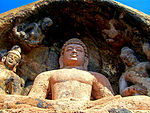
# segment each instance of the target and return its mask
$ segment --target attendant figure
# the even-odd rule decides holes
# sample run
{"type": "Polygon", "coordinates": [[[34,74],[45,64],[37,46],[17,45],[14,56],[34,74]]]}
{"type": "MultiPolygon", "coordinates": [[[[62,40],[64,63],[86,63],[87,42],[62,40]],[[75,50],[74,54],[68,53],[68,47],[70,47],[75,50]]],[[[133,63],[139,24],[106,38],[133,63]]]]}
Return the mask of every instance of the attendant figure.
{"type": "Polygon", "coordinates": [[[131,49],[127,47],[123,47],[121,50],[121,54],[120,56],[123,62],[126,66],[126,70],[122,75],[120,78],[119,82],[120,94],[123,96],[127,96],[142,95],[146,95],[150,96],[150,82],[149,73],[148,73],[150,70],[150,62],[139,62],[135,55],[134,51],[131,49]]]}
{"type": "Polygon", "coordinates": [[[13,46],[11,50],[7,52],[5,56],[3,56],[0,64],[0,94],[21,94],[22,89],[23,85],[23,80],[14,72],[16,72],[16,68],[18,65],[21,59],[21,48],[19,46],[15,45],[16,46],[13,46]]]}

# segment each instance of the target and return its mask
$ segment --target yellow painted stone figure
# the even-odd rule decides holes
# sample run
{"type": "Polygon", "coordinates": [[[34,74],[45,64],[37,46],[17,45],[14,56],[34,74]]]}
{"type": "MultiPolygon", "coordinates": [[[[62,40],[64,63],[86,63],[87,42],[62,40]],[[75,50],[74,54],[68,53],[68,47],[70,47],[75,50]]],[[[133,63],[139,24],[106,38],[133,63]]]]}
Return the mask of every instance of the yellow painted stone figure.
{"type": "Polygon", "coordinates": [[[22,81],[20,77],[14,72],[16,72],[16,68],[21,59],[21,48],[19,46],[15,45],[16,46],[13,46],[11,50],[7,52],[7,54],[2,58],[0,66],[0,94],[21,94],[22,89],[23,85],[22,87],[22,81]]]}

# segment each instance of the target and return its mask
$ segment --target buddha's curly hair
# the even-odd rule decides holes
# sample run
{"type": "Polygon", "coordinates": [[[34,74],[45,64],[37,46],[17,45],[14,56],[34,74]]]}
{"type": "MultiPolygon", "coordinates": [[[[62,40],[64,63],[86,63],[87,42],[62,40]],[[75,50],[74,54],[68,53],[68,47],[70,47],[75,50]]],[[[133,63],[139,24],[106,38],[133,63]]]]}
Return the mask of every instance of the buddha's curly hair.
{"type": "Polygon", "coordinates": [[[80,40],[76,38],[73,38],[67,41],[66,42],[63,46],[61,50],[61,54],[59,55],[63,55],[64,53],[65,47],[70,44],[77,44],[81,45],[84,49],[86,59],[87,57],[88,59],[88,54],[86,45],[80,40]]]}

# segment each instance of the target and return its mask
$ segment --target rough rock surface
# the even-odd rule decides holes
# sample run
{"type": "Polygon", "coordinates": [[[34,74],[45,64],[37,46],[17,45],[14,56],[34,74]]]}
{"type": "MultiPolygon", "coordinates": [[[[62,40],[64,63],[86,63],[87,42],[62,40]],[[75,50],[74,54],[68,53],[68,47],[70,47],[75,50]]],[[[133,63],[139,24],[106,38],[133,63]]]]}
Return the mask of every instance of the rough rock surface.
{"type": "Polygon", "coordinates": [[[97,113],[98,112],[108,113],[112,109],[126,109],[129,111],[146,111],[146,112],[150,111],[150,97],[144,96],[137,96],[125,97],[123,98],[119,96],[112,97],[108,97],[94,101],[82,101],[64,100],[50,100],[34,98],[26,96],[12,95],[0,95],[1,100],[0,101],[0,111],[11,112],[19,112],[19,111],[23,113],[28,112],[46,112],[44,113],[51,112],[84,112],[88,113],[93,112],[97,113]],[[144,102],[142,101],[145,100],[144,102]]]}
{"type": "MultiPolygon", "coordinates": [[[[58,64],[54,61],[58,61],[59,53],[61,47],[64,42],[70,38],[75,37],[80,38],[87,46],[89,53],[89,64],[88,68],[92,71],[96,71],[105,75],[110,81],[116,93],[118,93],[118,80],[124,70],[124,66],[122,62],[119,57],[120,49],[124,46],[128,46],[134,49],[134,50],[138,55],[139,59],[143,61],[147,59],[146,58],[142,51],[142,45],[144,41],[149,41],[150,33],[149,35],[150,27],[150,17],[143,13],[129,7],[123,5],[119,3],[111,1],[106,1],[88,2],[84,1],[78,2],[68,2],[45,0],[40,0],[33,3],[7,12],[0,15],[0,50],[9,49],[13,44],[17,44],[22,46],[15,37],[13,33],[13,28],[17,25],[23,23],[28,23],[37,22],[45,17],[49,17],[53,20],[53,25],[49,27],[48,31],[44,34],[45,38],[40,46],[43,46],[47,48],[47,54],[51,54],[51,56],[55,56],[56,60],[50,60],[42,59],[42,66],[37,70],[32,68],[31,63],[27,67],[27,71],[22,73],[26,75],[24,76],[29,76],[30,71],[34,72],[34,75],[36,75],[42,71],[58,68],[58,64]],[[40,69],[43,65],[47,68],[40,69]]],[[[37,63],[41,60],[34,57],[32,58],[33,55],[32,50],[30,51],[23,49],[23,54],[30,54],[33,61],[37,63]]],[[[44,57],[43,51],[39,48],[37,48],[37,54],[44,57]]],[[[23,66],[20,70],[24,71],[23,66]]],[[[27,61],[30,60],[27,56],[27,61]]],[[[33,78],[31,73],[31,78],[33,78]]]]}
{"type": "Polygon", "coordinates": [[[128,46],[132,48],[136,53],[141,61],[147,60],[145,56],[142,51],[142,45],[144,41],[149,42],[150,33],[149,35],[150,27],[150,17],[143,13],[131,8],[110,0],[104,1],[91,2],[83,1],[77,2],[65,1],[67,2],[48,0],[40,0],[33,3],[7,12],[0,15],[0,51],[7,50],[15,44],[21,45],[24,55],[29,54],[31,55],[25,61],[27,62],[31,60],[38,64],[41,59],[37,56],[39,55],[42,57],[47,57],[43,52],[47,50],[48,58],[55,58],[52,60],[42,59],[42,64],[38,69],[38,70],[32,67],[31,64],[26,65],[27,69],[25,72],[22,65],[20,69],[23,73],[24,76],[28,76],[29,80],[34,79],[36,75],[42,71],[54,69],[58,68],[58,60],[60,49],[63,43],[70,38],[75,37],[80,38],[86,45],[88,49],[89,53],[89,63],[88,70],[95,71],[104,74],[110,81],[117,95],[118,92],[118,80],[122,73],[125,69],[123,63],[119,57],[120,53],[120,49],[124,46],[128,46]],[[28,23],[37,22],[45,17],[49,17],[53,20],[53,25],[49,27],[48,31],[45,34],[44,32],[45,38],[39,46],[46,47],[42,51],[40,47],[36,47],[37,58],[31,56],[34,56],[33,47],[30,51],[25,49],[22,44],[18,41],[14,35],[13,30],[14,27],[22,23],[28,23]],[[30,77],[30,72],[33,72],[30,77]],[[41,69],[42,66],[46,67],[41,69]]]}

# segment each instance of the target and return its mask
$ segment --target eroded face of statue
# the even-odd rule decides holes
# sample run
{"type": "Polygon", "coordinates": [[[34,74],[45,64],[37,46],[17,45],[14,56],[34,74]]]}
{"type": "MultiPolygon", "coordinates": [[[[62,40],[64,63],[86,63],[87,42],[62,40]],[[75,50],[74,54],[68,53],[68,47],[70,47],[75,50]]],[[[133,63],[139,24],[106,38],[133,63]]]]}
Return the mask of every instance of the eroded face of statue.
{"type": "Polygon", "coordinates": [[[77,44],[70,44],[68,45],[67,45],[64,51],[64,67],[70,66],[74,67],[83,66],[84,62],[84,60],[85,54],[84,49],[81,45],[77,44]]]}
{"type": "Polygon", "coordinates": [[[132,54],[123,54],[122,53],[121,58],[125,65],[126,64],[127,66],[131,66],[134,65],[137,61],[136,57],[132,54]]]}
{"type": "Polygon", "coordinates": [[[9,53],[6,57],[5,65],[9,67],[10,68],[14,67],[18,62],[19,62],[20,58],[19,56],[13,53],[9,53]]]}

